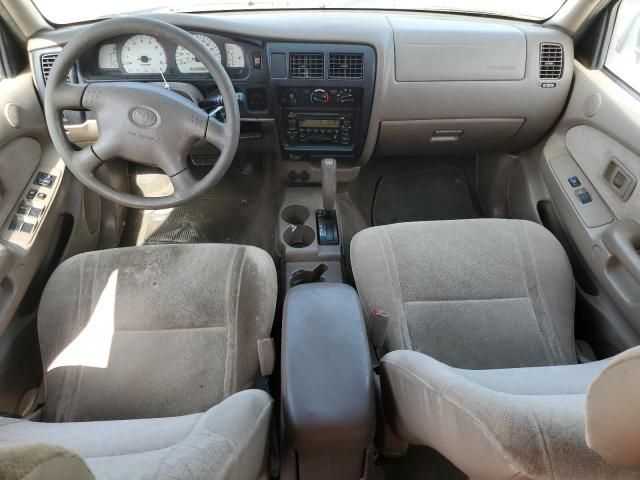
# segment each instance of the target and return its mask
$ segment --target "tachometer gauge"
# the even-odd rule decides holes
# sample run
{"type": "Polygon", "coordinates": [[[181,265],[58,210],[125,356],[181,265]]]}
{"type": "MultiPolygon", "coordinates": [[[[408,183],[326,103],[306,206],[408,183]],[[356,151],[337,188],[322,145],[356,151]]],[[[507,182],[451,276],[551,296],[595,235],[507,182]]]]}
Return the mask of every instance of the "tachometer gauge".
{"type": "Polygon", "coordinates": [[[126,73],[135,74],[150,74],[165,73],[167,68],[167,57],[165,49],[156,38],[148,35],[136,35],[129,38],[123,45],[121,55],[121,61],[126,73]]]}
{"type": "Polygon", "coordinates": [[[243,52],[241,47],[237,44],[231,43],[225,43],[226,63],[227,68],[244,68],[245,65],[243,52]]]}
{"type": "MultiPolygon", "coordinates": [[[[178,46],[175,55],[175,59],[178,70],[182,73],[203,73],[207,72],[206,67],[188,50],[182,46],[178,46]]],[[[221,53],[216,43],[211,38],[201,34],[193,35],[208,48],[220,62],[222,58],[221,53]]]]}
{"type": "Polygon", "coordinates": [[[98,67],[102,70],[115,70],[119,69],[118,64],[117,49],[116,44],[105,44],[100,47],[98,55],[98,67]]]}

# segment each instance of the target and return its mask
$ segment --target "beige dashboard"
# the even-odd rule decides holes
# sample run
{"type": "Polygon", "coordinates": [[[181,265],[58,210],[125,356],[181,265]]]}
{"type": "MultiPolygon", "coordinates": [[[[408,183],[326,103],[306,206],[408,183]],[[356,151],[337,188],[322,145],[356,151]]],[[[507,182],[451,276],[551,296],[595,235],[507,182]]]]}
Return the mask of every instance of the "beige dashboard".
{"type": "MultiPolygon", "coordinates": [[[[216,14],[158,14],[152,16],[184,28],[264,45],[274,42],[309,44],[363,44],[373,47],[375,54],[375,83],[366,140],[358,163],[363,164],[376,152],[386,154],[393,152],[400,143],[404,146],[400,154],[418,155],[445,150],[452,153],[486,151],[518,151],[538,141],[558,117],[567,98],[573,73],[573,50],[571,38],[557,30],[524,22],[438,14],[404,14],[396,12],[332,11],[316,12],[255,12],[216,14]],[[558,76],[549,80],[542,55],[549,44],[557,49],[558,76]],[[459,68],[461,64],[473,66],[463,71],[459,68]]],[[[40,34],[29,41],[29,52],[61,46],[84,27],[78,26],[40,34]]],[[[267,112],[257,121],[273,121],[274,114],[267,112]]],[[[271,59],[266,59],[267,66],[271,66],[271,59]]]]}

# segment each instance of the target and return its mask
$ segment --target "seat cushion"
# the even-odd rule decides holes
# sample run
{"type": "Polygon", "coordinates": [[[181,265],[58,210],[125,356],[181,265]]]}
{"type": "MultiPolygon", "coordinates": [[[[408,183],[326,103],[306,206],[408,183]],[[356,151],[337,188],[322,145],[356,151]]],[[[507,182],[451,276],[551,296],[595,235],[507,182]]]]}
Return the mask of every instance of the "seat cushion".
{"type": "Polygon", "coordinates": [[[58,479],[91,480],[94,478],[86,464],[78,455],[59,446],[41,443],[15,444],[0,445],[0,475],[3,480],[35,480],[58,479]]]}
{"type": "Polygon", "coordinates": [[[274,263],[267,253],[254,247],[209,244],[146,246],[99,251],[79,255],[64,262],[54,273],[47,284],[39,309],[38,328],[45,373],[46,401],[44,421],[74,421],[164,417],[202,412],[231,395],[253,385],[259,366],[256,341],[270,335],[275,307],[277,284],[274,263]]]}
{"type": "Polygon", "coordinates": [[[429,446],[436,449],[473,480],[544,480],[639,479],[640,474],[608,464],[594,451],[588,448],[585,439],[585,399],[589,384],[606,365],[606,361],[580,365],[509,369],[482,372],[455,369],[425,355],[411,351],[394,351],[382,358],[382,391],[385,413],[394,431],[409,443],[429,446]]]}
{"type": "Polygon", "coordinates": [[[563,248],[551,233],[539,225],[528,221],[497,219],[421,222],[380,226],[358,232],[351,244],[352,265],[357,286],[367,313],[368,327],[371,331],[372,311],[377,308],[387,311],[392,318],[386,338],[385,350],[410,349],[427,354],[455,367],[484,369],[565,364],[576,362],[573,329],[575,295],[573,278],[569,262],[563,248]]]}
{"type": "Polygon", "coordinates": [[[218,405],[202,413],[178,417],[112,421],[72,422],[55,424],[0,418],[0,445],[12,445],[46,441],[61,446],[78,454],[86,463],[97,478],[120,479],[142,478],[165,479],[255,479],[264,470],[272,413],[272,401],[267,393],[257,390],[248,390],[233,395],[218,405]]]}

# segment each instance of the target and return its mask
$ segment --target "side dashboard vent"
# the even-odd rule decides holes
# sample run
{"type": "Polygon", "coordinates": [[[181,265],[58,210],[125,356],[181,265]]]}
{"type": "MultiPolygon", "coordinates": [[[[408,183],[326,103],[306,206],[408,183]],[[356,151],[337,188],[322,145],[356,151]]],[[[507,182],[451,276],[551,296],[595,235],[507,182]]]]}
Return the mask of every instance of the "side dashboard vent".
{"type": "Polygon", "coordinates": [[[331,53],[329,57],[329,79],[363,79],[363,54],[351,54],[331,53]]]}
{"type": "Polygon", "coordinates": [[[46,85],[49,75],[54,63],[60,53],[45,53],[40,56],[40,66],[44,83],[46,85]]]}
{"type": "Polygon", "coordinates": [[[324,78],[324,54],[320,53],[291,53],[289,56],[289,77],[292,79],[320,79],[324,78]]]}
{"type": "Polygon", "coordinates": [[[540,51],[539,78],[542,80],[557,80],[561,78],[563,71],[563,62],[564,58],[562,45],[553,43],[540,43],[540,51]]]}

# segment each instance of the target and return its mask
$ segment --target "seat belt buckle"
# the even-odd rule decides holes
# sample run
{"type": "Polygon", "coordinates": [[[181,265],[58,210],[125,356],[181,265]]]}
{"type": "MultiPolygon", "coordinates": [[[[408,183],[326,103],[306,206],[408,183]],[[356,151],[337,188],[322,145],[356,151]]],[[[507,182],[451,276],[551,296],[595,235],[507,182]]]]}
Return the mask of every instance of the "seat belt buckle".
{"type": "Polygon", "coordinates": [[[376,349],[382,347],[385,341],[390,321],[390,314],[379,308],[373,308],[372,313],[373,325],[371,339],[373,345],[376,349]]]}
{"type": "Polygon", "coordinates": [[[269,337],[257,340],[258,360],[259,358],[260,369],[262,376],[266,377],[272,375],[275,365],[275,344],[272,337],[269,337]]]}

